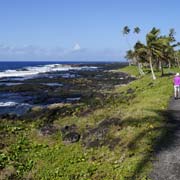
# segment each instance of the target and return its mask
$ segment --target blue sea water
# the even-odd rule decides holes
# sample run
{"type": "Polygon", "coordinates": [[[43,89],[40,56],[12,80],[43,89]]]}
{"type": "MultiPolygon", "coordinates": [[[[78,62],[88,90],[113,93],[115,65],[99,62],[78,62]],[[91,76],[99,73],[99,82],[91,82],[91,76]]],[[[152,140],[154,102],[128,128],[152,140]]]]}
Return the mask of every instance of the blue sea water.
{"type": "Polygon", "coordinates": [[[107,63],[113,63],[111,62],[88,62],[72,61],[71,62],[69,61],[64,62],[66,61],[0,61],[0,71],[8,70],[9,69],[13,70],[20,69],[22,68],[32,66],[30,67],[40,66],[52,64],[70,64],[68,65],[73,64],[92,64],[96,63],[100,64],[107,63]]]}

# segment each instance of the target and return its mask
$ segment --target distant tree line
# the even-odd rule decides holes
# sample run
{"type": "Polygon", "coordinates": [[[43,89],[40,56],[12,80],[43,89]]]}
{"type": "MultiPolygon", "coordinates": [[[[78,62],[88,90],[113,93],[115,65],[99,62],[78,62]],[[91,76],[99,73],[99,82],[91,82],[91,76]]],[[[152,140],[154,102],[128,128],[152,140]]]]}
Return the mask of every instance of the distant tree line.
{"type": "MultiPolygon", "coordinates": [[[[161,35],[160,31],[161,30],[154,27],[153,27],[151,31],[150,32],[146,34],[146,42],[144,43],[140,42],[142,41],[138,41],[134,44],[133,48],[130,48],[126,53],[126,54],[125,58],[129,61],[130,66],[132,64],[137,65],[140,75],[144,75],[143,67],[147,66],[151,69],[152,77],[155,81],[156,77],[154,72],[154,68],[155,69],[162,72],[161,73],[162,77],[164,74],[163,68],[166,67],[172,68],[170,67],[175,66],[180,67],[180,50],[177,50],[177,47],[180,46],[180,43],[176,41],[175,36],[175,31],[172,27],[169,31],[168,35],[161,35]]],[[[123,35],[127,37],[131,30],[128,26],[125,26],[122,31],[123,35]]],[[[133,32],[138,34],[140,32],[140,28],[139,27],[135,27],[133,32]]]]}

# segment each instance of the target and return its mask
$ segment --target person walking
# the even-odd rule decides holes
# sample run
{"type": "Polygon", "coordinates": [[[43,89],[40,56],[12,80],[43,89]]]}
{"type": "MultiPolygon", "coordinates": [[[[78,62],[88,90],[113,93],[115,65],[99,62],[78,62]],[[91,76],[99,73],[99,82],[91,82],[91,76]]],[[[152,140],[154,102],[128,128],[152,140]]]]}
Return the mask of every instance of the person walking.
{"type": "Polygon", "coordinates": [[[177,74],[175,75],[173,80],[174,88],[174,98],[177,99],[178,99],[180,90],[180,74],[179,73],[175,73],[177,74]]]}

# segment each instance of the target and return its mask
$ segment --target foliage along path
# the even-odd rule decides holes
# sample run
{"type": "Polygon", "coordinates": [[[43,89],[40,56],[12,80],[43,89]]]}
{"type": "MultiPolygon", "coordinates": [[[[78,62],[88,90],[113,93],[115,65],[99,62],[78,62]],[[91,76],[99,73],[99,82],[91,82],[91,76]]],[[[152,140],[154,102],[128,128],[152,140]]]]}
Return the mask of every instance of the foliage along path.
{"type": "Polygon", "coordinates": [[[180,99],[176,100],[172,98],[169,104],[169,107],[167,112],[168,120],[167,126],[168,132],[165,136],[163,141],[159,148],[157,149],[157,153],[153,162],[153,170],[150,175],[151,180],[180,180],[180,99]]]}

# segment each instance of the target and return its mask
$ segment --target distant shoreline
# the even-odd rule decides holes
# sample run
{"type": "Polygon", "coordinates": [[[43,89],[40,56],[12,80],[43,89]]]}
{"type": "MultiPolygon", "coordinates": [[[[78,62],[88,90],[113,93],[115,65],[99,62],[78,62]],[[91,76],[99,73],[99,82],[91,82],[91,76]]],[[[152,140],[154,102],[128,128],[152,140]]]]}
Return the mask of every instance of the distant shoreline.
{"type": "Polygon", "coordinates": [[[128,63],[127,61],[99,61],[101,60],[97,61],[68,61],[62,60],[64,61],[58,60],[51,60],[53,61],[49,60],[0,60],[0,63],[5,62],[51,62],[66,63],[125,63],[129,64],[128,63]]]}

